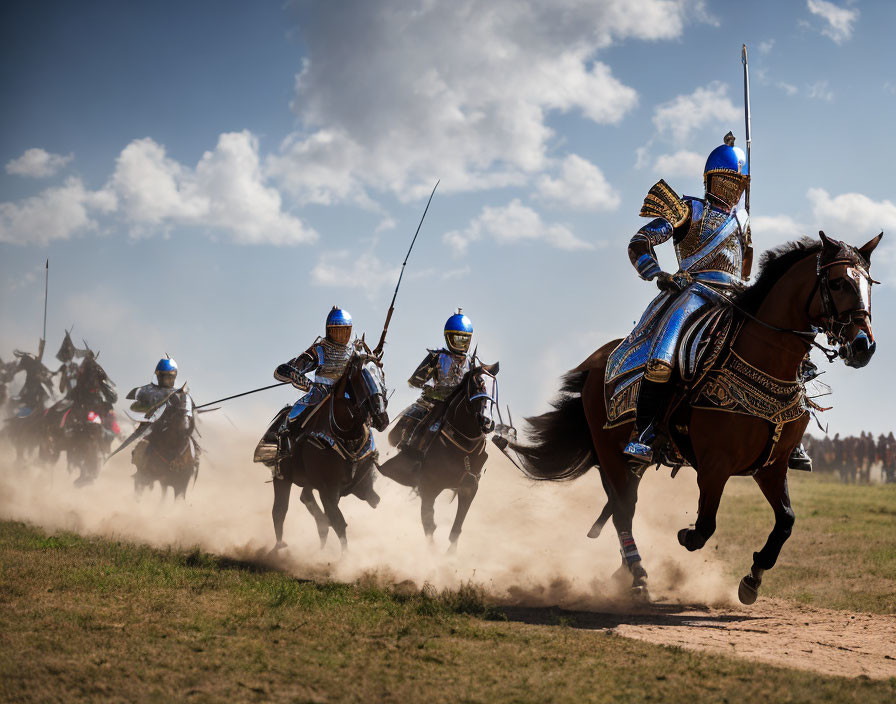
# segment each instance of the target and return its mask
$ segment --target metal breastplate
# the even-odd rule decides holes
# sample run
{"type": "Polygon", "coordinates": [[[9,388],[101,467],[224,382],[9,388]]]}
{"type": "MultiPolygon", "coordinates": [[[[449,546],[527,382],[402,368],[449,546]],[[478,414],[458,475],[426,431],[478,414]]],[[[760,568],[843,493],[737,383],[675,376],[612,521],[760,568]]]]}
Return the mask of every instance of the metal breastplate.
{"type": "Polygon", "coordinates": [[[735,212],[729,213],[712,207],[697,199],[691,200],[692,214],[690,227],[687,234],[675,246],[680,269],[694,274],[703,271],[719,271],[741,278],[743,269],[744,244],[741,224],[735,212]]]}
{"type": "Polygon", "coordinates": [[[319,366],[315,371],[315,382],[330,385],[334,384],[343,374],[352,355],[352,345],[341,345],[324,338],[315,345],[314,350],[317,356],[319,366]]]}
{"type": "Polygon", "coordinates": [[[172,394],[172,389],[161,387],[155,384],[147,384],[137,389],[134,395],[136,402],[145,408],[152,408],[172,394]]]}
{"type": "Polygon", "coordinates": [[[449,392],[454,390],[462,380],[470,366],[468,357],[466,355],[458,356],[443,352],[439,354],[436,366],[434,377],[434,388],[439,391],[444,392],[449,392]]]}

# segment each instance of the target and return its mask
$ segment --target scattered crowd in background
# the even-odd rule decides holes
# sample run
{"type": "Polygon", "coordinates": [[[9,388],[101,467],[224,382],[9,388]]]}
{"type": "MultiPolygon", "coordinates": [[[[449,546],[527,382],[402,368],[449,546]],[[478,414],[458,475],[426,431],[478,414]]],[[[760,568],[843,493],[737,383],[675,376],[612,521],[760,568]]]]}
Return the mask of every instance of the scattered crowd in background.
{"type": "Polygon", "coordinates": [[[880,434],[876,440],[872,433],[861,432],[859,436],[849,436],[841,438],[839,434],[817,438],[808,434],[803,439],[804,446],[812,459],[815,471],[836,474],[843,483],[869,483],[878,479],[884,483],[896,483],[896,438],[892,431],[887,435],[880,434]]]}

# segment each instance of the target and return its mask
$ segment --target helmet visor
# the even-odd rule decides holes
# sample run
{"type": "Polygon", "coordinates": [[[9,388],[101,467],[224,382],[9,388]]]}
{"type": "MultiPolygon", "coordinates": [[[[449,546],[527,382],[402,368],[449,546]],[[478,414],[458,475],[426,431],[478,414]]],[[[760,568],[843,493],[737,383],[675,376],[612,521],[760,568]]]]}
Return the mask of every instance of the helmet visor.
{"type": "Polygon", "coordinates": [[[157,371],[156,374],[159,385],[164,388],[173,388],[177,373],[176,371],[157,371]]]}
{"type": "Polygon", "coordinates": [[[472,335],[471,333],[455,331],[446,331],[445,334],[446,341],[450,349],[455,352],[464,352],[468,351],[472,335]]]}
{"type": "Polygon", "coordinates": [[[343,345],[348,344],[351,338],[352,326],[348,325],[343,325],[339,326],[327,326],[326,330],[327,336],[332,342],[343,345]]]}

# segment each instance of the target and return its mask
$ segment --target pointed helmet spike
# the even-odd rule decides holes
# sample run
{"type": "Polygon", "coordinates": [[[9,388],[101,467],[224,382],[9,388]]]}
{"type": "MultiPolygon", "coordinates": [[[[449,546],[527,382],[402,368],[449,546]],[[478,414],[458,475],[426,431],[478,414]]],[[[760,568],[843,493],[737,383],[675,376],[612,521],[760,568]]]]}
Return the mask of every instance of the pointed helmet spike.
{"type": "Polygon", "coordinates": [[[723,143],[728,146],[734,146],[735,142],[735,137],[730,130],[723,138],[723,143]]]}

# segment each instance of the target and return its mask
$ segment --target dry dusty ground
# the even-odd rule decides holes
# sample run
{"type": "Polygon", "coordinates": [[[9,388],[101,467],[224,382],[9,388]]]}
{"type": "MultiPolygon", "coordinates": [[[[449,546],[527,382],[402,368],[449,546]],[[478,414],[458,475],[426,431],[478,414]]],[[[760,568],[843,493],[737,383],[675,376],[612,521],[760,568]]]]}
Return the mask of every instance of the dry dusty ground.
{"type": "Polygon", "coordinates": [[[780,599],[762,599],[749,608],[672,607],[667,611],[660,604],[642,614],[595,615],[606,624],[600,628],[612,628],[616,634],[653,643],[739,656],[775,665],[815,671],[822,674],[852,677],[887,678],[896,677],[896,617],[836,611],[794,604],[780,599]]]}

